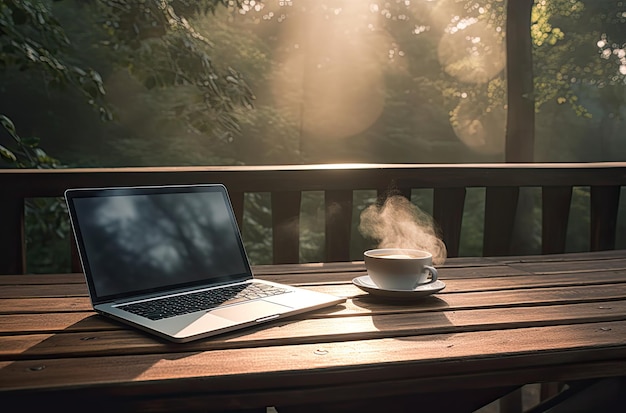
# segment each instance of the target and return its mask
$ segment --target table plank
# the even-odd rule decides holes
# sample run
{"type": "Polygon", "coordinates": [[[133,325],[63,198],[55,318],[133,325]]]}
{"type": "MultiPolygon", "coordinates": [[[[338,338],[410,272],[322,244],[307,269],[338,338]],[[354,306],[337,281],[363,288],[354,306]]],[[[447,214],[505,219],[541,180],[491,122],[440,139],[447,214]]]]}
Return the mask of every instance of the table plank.
{"type": "Polygon", "coordinates": [[[599,260],[589,260],[541,262],[528,262],[512,263],[507,266],[522,271],[533,273],[539,275],[547,275],[555,273],[571,274],[576,273],[588,273],[621,272],[626,269],[626,258],[615,258],[599,260]]]}
{"type": "MultiPolygon", "coordinates": [[[[310,287],[312,290],[349,297],[346,303],[298,316],[306,318],[325,316],[368,313],[381,311],[393,312],[433,311],[442,309],[451,310],[468,308],[532,306],[554,304],[562,304],[580,302],[582,296],[584,301],[594,302],[626,299],[626,283],[583,286],[525,288],[495,291],[451,292],[448,287],[440,293],[413,303],[384,301],[371,296],[352,285],[338,285],[310,287]]],[[[0,300],[0,327],[4,315],[18,314],[47,314],[82,312],[88,312],[92,309],[89,299],[85,297],[72,297],[68,298],[39,298],[0,300]]]]}
{"type": "Polygon", "coordinates": [[[73,312],[77,311],[81,312],[94,310],[87,295],[80,297],[50,298],[28,298],[0,299],[0,314],[44,314],[52,312],[73,312]]]}
{"type": "Polygon", "coordinates": [[[622,249],[623,250],[609,250],[588,252],[590,251],[563,253],[565,254],[543,254],[518,256],[486,257],[486,260],[493,262],[497,262],[504,265],[523,262],[560,262],[565,261],[569,262],[580,261],[587,261],[591,260],[599,262],[601,261],[624,258],[626,255],[626,250],[622,249]]]}
{"type": "Polygon", "coordinates": [[[88,296],[88,290],[86,285],[84,282],[79,284],[57,284],[31,285],[4,285],[0,291],[0,299],[7,298],[16,299],[33,297],[37,297],[41,298],[46,297],[81,297],[88,296]],[[58,287],[62,285],[62,289],[58,287]]]}
{"type": "MultiPolygon", "coordinates": [[[[234,348],[307,343],[314,341],[330,342],[373,339],[387,337],[399,337],[473,331],[503,330],[532,327],[626,320],[626,300],[609,302],[573,304],[538,307],[529,312],[527,308],[491,309],[480,309],[437,312],[378,314],[363,316],[299,319],[288,319],[234,333],[221,335],[208,340],[177,345],[154,339],[148,335],[115,323],[98,322],[95,317],[85,317],[66,327],[63,334],[55,334],[55,329],[45,326],[51,334],[22,334],[4,338],[0,354],[0,359],[19,359],[60,356],[69,357],[80,357],[96,354],[136,354],[234,348]]],[[[13,325],[16,334],[19,319],[15,319],[13,325]]],[[[68,322],[75,321],[69,317],[68,322]]]]}
{"type": "MultiPolygon", "coordinates": [[[[529,272],[510,273],[505,276],[493,274],[485,277],[475,274],[470,278],[460,277],[452,277],[446,270],[441,271],[440,279],[446,283],[446,287],[441,294],[453,292],[492,291],[517,288],[524,289],[549,286],[560,288],[570,286],[610,284],[626,283],[626,267],[622,268],[614,268],[595,271],[588,269],[579,271],[590,274],[588,278],[572,277],[573,271],[549,271],[537,274],[529,274],[529,272]]],[[[5,298],[16,299],[34,297],[40,298],[47,297],[53,298],[60,297],[84,297],[88,296],[87,286],[83,284],[64,284],[61,289],[59,284],[27,285],[7,285],[0,289],[0,299],[5,298]]],[[[295,282],[290,277],[276,276],[264,276],[260,278],[304,287],[319,290],[319,286],[326,287],[336,285],[341,288],[350,283],[352,279],[348,277],[344,278],[344,273],[338,273],[335,282],[329,282],[317,277],[307,277],[307,281],[295,282]]],[[[345,291],[349,294],[336,294],[342,296],[349,296],[354,295],[354,289],[348,287],[345,291]]],[[[355,275],[365,275],[364,271],[355,275]]],[[[3,308],[0,304],[0,313],[3,308]]]]}
{"type": "Polygon", "coordinates": [[[16,275],[0,275],[0,285],[25,285],[48,284],[70,284],[74,283],[81,284],[85,284],[85,278],[83,274],[42,274],[34,275],[36,274],[16,275]]]}
{"type": "MultiPolygon", "coordinates": [[[[499,386],[524,381],[558,380],[573,369],[584,367],[576,373],[579,377],[614,376],[622,374],[626,365],[626,321],[474,332],[342,342],[330,345],[323,343],[207,351],[123,356],[108,356],[0,362],[0,392],[16,391],[6,395],[5,400],[24,400],[39,404],[46,404],[46,392],[35,398],[24,399],[28,391],[52,386],[59,390],[67,389],[70,394],[80,382],[80,390],[104,402],[111,397],[145,393],[157,398],[181,392],[209,395],[239,389],[235,397],[239,398],[265,390],[278,392],[287,380],[292,390],[300,389],[300,403],[314,403],[330,389],[340,387],[343,399],[361,397],[354,389],[363,390],[359,383],[372,390],[370,381],[375,377],[377,393],[381,395],[397,392],[403,381],[420,382],[422,391],[437,390],[444,384],[452,388],[477,388],[483,386],[499,386]],[[513,376],[510,369],[521,369],[526,375],[513,376]],[[466,375],[474,375],[474,380],[460,380],[466,375]],[[603,352],[594,351],[599,346],[603,346],[603,352]]],[[[211,403],[210,408],[219,409],[228,406],[211,403]]]]}

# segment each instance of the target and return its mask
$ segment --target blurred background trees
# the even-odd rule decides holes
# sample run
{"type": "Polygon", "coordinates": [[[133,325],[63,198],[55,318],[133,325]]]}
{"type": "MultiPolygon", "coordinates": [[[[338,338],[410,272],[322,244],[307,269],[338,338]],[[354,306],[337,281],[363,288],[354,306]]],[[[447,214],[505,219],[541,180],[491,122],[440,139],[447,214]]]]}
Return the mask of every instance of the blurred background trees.
{"type": "MultiPolygon", "coordinates": [[[[19,157],[21,147],[7,128],[0,128],[0,150],[7,167],[77,166],[81,167],[358,162],[424,163],[503,162],[506,125],[506,4],[503,0],[367,1],[341,0],[31,0],[0,0],[0,109],[24,144],[55,161],[44,165],[19,157]]],[[[623,137],[626,64],[626,5],[616,0],[536,0],[531,14],[535,113],[534,159],[541,162],[625,160],[626,143],[623,137]]],[[[248,200],[253,207],[243,230],[254,262],[263,262],[267,256],[267,198],[257,193],[248,200]]],[[[461,252],[470,256],[481,245],[480,194],[468,196],[472,218],[463,232],[461,252]]],[[[315,229],[322,205],[317,194],[308,194],[302,218],[315,229]]],[[[302,243],[302,260],[315,260],[321,235],[313,230],[302,243]]],[[[581,249],[586,238],[582,223],[567,248],[581,249]]],[[[588,196],[583,187],[577,193],[575,210],[585,210],[588,196]]],[[[428,194],[413,195],[426,211],[431,207],[428,194]]],[[[371,201],[371,195],[362,194],[359,209],[371,201]]],[[[528,249],[538,248],[531,235],[528,249]]]]}

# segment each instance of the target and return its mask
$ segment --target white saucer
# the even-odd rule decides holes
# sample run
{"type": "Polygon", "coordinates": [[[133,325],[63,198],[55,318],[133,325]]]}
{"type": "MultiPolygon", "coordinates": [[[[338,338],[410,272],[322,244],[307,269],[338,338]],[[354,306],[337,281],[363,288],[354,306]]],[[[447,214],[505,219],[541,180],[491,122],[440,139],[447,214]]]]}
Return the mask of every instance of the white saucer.
{"type": "Polygon", "coordinates": [[[446,284],[440,280],[434,281],[436,282],[421,285],[412,290],[391,290],[383,289],[374,284],[368,275],[354,278],[351,282],[362,290],[367,292],[373,295],[387,298],[400,299],[415,299],[420,298],[434,294],[444,289],[446,284]]]}

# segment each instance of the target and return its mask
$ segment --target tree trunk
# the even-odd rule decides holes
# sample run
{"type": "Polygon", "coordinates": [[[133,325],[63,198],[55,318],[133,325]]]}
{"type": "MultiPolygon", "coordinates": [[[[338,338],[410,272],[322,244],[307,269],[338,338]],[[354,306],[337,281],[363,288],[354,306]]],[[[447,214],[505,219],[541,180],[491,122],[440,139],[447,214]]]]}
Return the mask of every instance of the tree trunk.
{"type": "Polygon", "coordinates": [[[506,32],[507,66],[507,100],[508,104],[505,149],[505,162],[534,162],[534,133],[535,111],[533,87],[533,67],[531,34],[530,29],[533,0],[507,0],[506,32]]]}

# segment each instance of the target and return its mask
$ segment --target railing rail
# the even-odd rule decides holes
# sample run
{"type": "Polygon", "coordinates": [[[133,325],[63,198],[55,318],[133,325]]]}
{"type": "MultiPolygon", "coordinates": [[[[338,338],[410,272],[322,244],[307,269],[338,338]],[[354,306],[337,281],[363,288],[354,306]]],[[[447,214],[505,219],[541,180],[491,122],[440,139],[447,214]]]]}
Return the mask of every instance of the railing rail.
{"type": "Polygon", "coordinates": [[[0,213],[4,221],[3,229],[0,233],[0,273],[25,273],[24,202],[29,197],[60,197],[67,188],[82,187],[211,183],[223,183],[228,188],[238,222],[242,223],[244,211],[244,194],[250,192],[270,192],[272,201],[273,259],[275,263],[297,262],[299,258],[299,227],[299,223],[302,191],[323,191],[325,195],[326,216],[325,229],[326,234],[325,261],[349,260],[353,191],[358,190],[377,190],[381,197],[391,188],[407,196],[412,189],[424,188],[433,189],[433,216],[440,228],[450,256],[458,256],[460,234],[467,188],[486,187],[483,256],[512,254],[510,243],[521,187],[542,187],[542,253],[564,252],[572,189],[575,185],[591,187],[590,250],[614,249],[615,245],[617,216],[621,186],[626,186],[626,162],[604,163],[452,164],[368,164],[178,167],[91,168],[87,169],[0,169],[0,213]]]}

